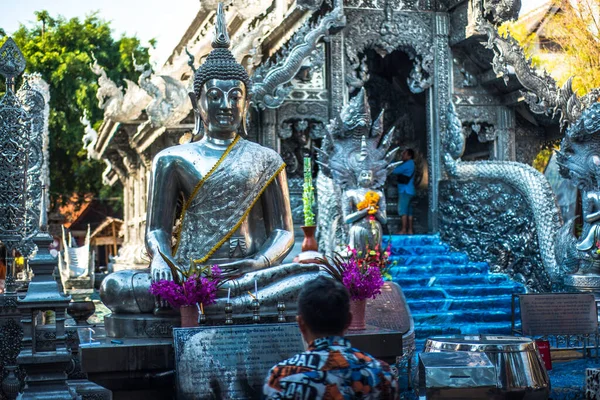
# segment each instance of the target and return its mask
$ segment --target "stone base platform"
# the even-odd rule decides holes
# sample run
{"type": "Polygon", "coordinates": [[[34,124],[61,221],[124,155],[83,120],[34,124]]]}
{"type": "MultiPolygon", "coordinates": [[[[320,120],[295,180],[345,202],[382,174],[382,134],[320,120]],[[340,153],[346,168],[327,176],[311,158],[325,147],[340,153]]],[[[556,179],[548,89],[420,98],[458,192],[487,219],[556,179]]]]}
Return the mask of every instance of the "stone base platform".
{"type": "Polygon", "coordinates": [[[82,400],[113,400],[112,392],[99,385],[94,383],[87,380],[67,380],[67,384],[70,388],[75,389],[76,393],[80,396],[82,400]]]}
{"type": "MultiPolygon", "coordinates": [[[[172,338],[173,328],[180,327],[181,323],[179,314],[171,315],[156,316],[153,314],[111,314],[104,317],[106,337],[113,338],[142,339],[165,338],[172,338]]],[[[234,319],[234,324],[239,325],[252,324],[252,314],[237,315],[234,319]]],[[[261,323],[278,323],[278,314],[260,314],[261,323]]],[[[224,325],[224,318],[220,320],[209,321],[206,326],[217,325],[217,326],[224,325]]],[[[286,315],[286,322],[295,322],[295,315],[286,315]]]]}
{"type": "Polygon", "coordinates": [[[71,278],[63,280],[63,286],[65,290],[80,289],[94,289],[94,277],[76,278],[71,278]]]}
{"type": "Polygon", "coordinates": [[[87,374],[89,380],[111,390],[113,394],[113,399],[141,400],[164,399],[174,398],[173,394],[174,386],[174,352],[172,339],[118,339],[106,338],[101,328],[97,326],[93,345],[81,345],[81,367],[87,374]]]}
{"type": "Polygon", "coordinates": [[[582,274],[573,274],[571,275],[566,275],[564,278],[564,282],[565,288],[570,291],[575,292],[590,292],[594,294],[597,300],[600,296],[600,275],[594,274],[580,275],[582,274]]]}
{"type": "Polygon", "coordinates": [[[172,331],[174,327],[179,327],[181,318],[179,314],[166,316],[156,316],[152,314],[112,314],[104,317],[106,336],[114,338],[172,338],[172,331]]]}
{"type": "MultiPolygon", "coordinates": [[[[97,327],[93,345],[82,346],[81,350],[82,370],[86,372],[90,380],[112,391],[114,400],[123,399],[131,400],[140,399],[147,400],[173,398],[175,382],[175,363],[173,339],[165,337],[141,338],[109,337],[108,332],[114,333],[125,325],[137,326],[140,331],[167,335],[166,325],[161,325],[165,328],[152,328],[145,316],[129,316],[123,317],[109,316],[105,318],[106,332],[97,327]]],[[[349,331],[347,335],[353,345],[392,365],[399,367],[403,360],[408,360],[414,348],[414,327],[411,315],[400,287],[393,283],[387,281],[377,299],[367,301],[367,329],[359,331],[349,331]]],[[[261,322],[271,322],[270,317],[261,315],[261,322]]],[[[235,323],[247,322],[245,318],[238,318],[235,323]]],[[[295,316],[288,315],[288,321],[293,322],[295,316]]]]}

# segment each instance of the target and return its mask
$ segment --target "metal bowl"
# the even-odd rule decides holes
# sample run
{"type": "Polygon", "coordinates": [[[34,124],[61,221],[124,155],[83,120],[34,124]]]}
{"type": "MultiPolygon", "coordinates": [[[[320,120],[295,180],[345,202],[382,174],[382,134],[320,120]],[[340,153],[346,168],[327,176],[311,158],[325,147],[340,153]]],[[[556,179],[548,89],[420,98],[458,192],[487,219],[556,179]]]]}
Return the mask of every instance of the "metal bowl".
{"type": "Polygon", "coordinates": [[[93,301],[73,301],[69,303],[67,309],[67,313],[75,320],[77,325],[87,325],[87,319],[92,316],[95,312],[95,305],[93,301]]]}
{"type": "Polygon", "coordinates": [[[451,352],[464,351],[485,353],[496,368],[497,388],[500,398],[505,398],[525,400],[543,400],[548,399],[550,392],[550,381],[542,359],[533,340],[522,337],[491,335],[482,335],[465,336],[459,335],[433,337],[426,340],[425,353],[442,352],[451,352]]]}

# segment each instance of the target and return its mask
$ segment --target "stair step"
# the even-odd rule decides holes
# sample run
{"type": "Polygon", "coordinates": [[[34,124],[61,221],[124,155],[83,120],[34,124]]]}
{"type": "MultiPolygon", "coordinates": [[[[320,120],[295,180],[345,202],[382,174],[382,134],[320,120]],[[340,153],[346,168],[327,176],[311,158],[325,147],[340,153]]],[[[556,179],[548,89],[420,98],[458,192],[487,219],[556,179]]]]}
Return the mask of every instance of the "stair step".
{"type": "Polygon", "coordinates": [[[485,296],[495,296],[504,294],[523,293],[525,292],[525,288],[521,285],[512,282],[507,284],[495,286],[479,285],[450,287],[445,289],[448,294],[453,297],[459,297],[472,296],[476,297],[485,296]]]}
{"type": "Polygon", "coordinates": [[[420,300],[435,299],[460,298],[468,297],[478,298],[484,306],[487,297],[492,296],[509,295],[513,293],[524,293],[524,287],[514,284],[504,284],[495,286],[489,285],[480,285],[458,286],[442,288],[440,287],[415,287],[403,288],[403,292],[409,302],[410,307],[410,299],[420,300]]]}
{"type": "Polygon", "coordinates": [[[477,334],[486,334],[511,335],[511,325],[510,320],[507,322],[483,322],[475,324],[468,324],[438,325],[430,324],[419,326],[415,325],[415,336],[418,341],[434,336],[458,334],[464,335],[477,334]]]}
{"type": "Polygon", "coordinates": [[[383,238],[382,243],[384,249],[391,242],[393,247],[399,246],[422,245],[438,245],[442,244],[440,236],[437,234],[435,235],[394,235],[388,236],[383,238]]]}
{"type": "Polygon", "coordinates": [[[402,266],[417,265],[427,265],[450,264],[465,264],[469,262],[468,255],[461,253],[447,253],[449,254],[437,255],[391,255],[388,260],[402,266]]]}
{"type": "Polygon", "coordinates": [[[412,315],[414,320],[415,326],[426,325],[456,325],[475,324],[489,322],[502,322],[511,321],[511,311],[510,308],[507,310],[493,310],[487,309],[481,310],[451,311],[431,313],[413,313],[412,315]]]}
{"type": "Polygon", "coordinates": [[[438,245],[430,245],[422,246],[424,245],[408,246],[392,246],[390,250],[392,256],[402,256],[411,255],[415,256],[422,255],[444,255],[448,254],[449,250],[449,246],[444,244],[440,244],[438,245]]]}
{"type": "Polygon", "coordinates": [[[441,287],[460,285],[460,286],[471,285],[481,285],[490,284],[511,283],[509,277],[503,274],[481,274],[464,276],[453,274],[438,274],[432,277],[429,273],[423,276],[415,275],[400,275],[394,278],[394,281],[399,284],[402,288],[415,287],[430,287],[443,286],[441,287]]]}
{"type": "Polygon", "coordinates": [[[488,272],[489,266],[485,263],[473,263],[470,262],[462,264],[442,264],[430,265],[432,264],[404,266],[397,265],[390,267],[389,273],[394,277],[398,277],[406,275],[412,275],[416,276],[421,275],[431,277],[440,274],[452,274],[465,276],[469,274],[483,274],[488,272]]]}
{"type": "Polygon", "coordinates": [[[466,254],[452,251],[448,245],[442,242],[440,236],[436,235],[393,235],[382,240],[384,248],[390,245],[391,256],[389,260],[394,263],[389,270],[393,280],[401,286],[413,316],[417,341],[421,343],[426,337],[454,334],[500,334],[505,335],[511,333],[511,304],[512,294],[526,292],[522,285],[512,281],[507,275],[490,273],[488,264],[484,262],[471,262],[466,254]]]}
{"type": "Polygon", "coordinates": [[[476,298],[468,297],[448,299],[437,299],[415,300],[409,302],[410,309],[412,313],[436,312],[445,311],[471,310],[484,309],[490,309],[511,310],[511,295],[500,295],[498,296],[489,296],[484,299],[478,297],[476,298]]]}

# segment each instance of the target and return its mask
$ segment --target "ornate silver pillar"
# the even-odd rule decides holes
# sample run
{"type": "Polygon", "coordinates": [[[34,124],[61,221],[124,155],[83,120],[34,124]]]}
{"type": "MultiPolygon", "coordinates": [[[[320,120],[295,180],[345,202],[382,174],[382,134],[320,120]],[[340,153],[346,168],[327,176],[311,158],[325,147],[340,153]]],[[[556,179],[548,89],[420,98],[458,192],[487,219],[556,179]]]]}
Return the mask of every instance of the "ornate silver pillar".
{"type": "Polygon", "coordinates": [[[450,50],[448,42],[449,36],[449,22],[447,13],[435,13],[434,22],[434,38],[433,42],[434,52],[434,82],[428,93],[428,153],[429,175],[429,217],[428,226],[430,232],[437,232],[439,228],[439,182],[441,178],[441,135],[445,132],[447,124],[445,111],[450,99],[450,82],[452,63],[450,50]]]}
{"type": "MultiPolygon", "coordinates": [[[[25,69],[25,59],[10,37],[0,49],[0,73],[6,77],[7,91],[0,101],[0,240],[10,251],[17,251],[26,258],[33,256],[28,262],[35,275],[28,286],[26,295],[16,301],[23,333],[19,354],[15,361],[26,375],[25,386],[19,399],[74,399],[78,397],[74,389],[68,387],[66,369],[71,363],[71,352],[66,343],[65,320],[66,308],[71,298],[65,295],[53,275],[58,260],[51,255],[49,247],[53,240],[47,231],[46,195],[42,182],[44,178],[44,142],[45,118],[48,114],[47,102],[49,98],[47,87],[38,75],[26,76],[17,98],[14,91],[14,81],[25,69]],[[37,320],[40,312],[51,311],[55,312],[55,323],[38,326],[37,320]]],[[[16,295],[3,295],[1,304],[7,307],[7,300],[12,300],[14,310],[16,295]]],[[[15,347],[19,348],[18,343],[11,343],[15,347]]]]}
{"type": "MultiPolygon", "coordinates": [[[[6,78],[6,93],[0,100],[0,242],[6,247],[8,264],[6,282],[6,293],[12,293],[16,291],[14,256],[16,250],[26,257],[34,251],[34,246],[30,239],[35,232],[35,214],[39,208],[33,209],[27,205],[33,200],[27,195],[28,169],[32,123],[31,115],[27,112],[19,98],[15,93],[15,79],[25,70],[25,59],[14,41],[10,37],[0,49],[0,73],[6,78]]],[[[21,92],[21,97],[25,97],[25,92],[21,92]]],[[[33,99],[35,94],[27,97],[33,99]]],[[[38,159],[30,161],[36,163],[38,159]]]]}
{"type": "Polygon", "coordinates": [[[37,231],[40,217],[40,209],[42,186],[44,182],[49,182],[49,176],[47,155],[48,133],[49,102],[50,97],[48,84],[42,79],[41,74],[25,74],[22,85],[18,91],[17,96],[31,119],[31,133],[29,139],[29,144],[27,166],[27,201],[28,205],[27,218],[27,230],[32,234],[37,231]]]}
{"type": "Polygon", "coordinates": [[[266,108],[260,112],[262,121],[261,127],[262,127],[260,134],[260,143],[264,146],[268,147],[278,152],[279,143],[278,145],[277,128],[277,117],[275,109],[266,108]]]}
{"type": "Polygon", "coordinates": [[[347,94],[347,89],[344,78],[345,74],[344,49],[344,33],[341,31],[330,38],[329,46],[330,68],[330,75],[331,79],[330,84],[330,107],[329,114],[330,116],[339,115],[345,102],[347,94]]]}
{"type": "Polygon", "coordinates": [[[496,133],[497,135],[494,147],[494,159],[500,161],[516,161],[515,130],[515,119],[514,110],[502,106],[498,108],[498,117],[496,133]]]}

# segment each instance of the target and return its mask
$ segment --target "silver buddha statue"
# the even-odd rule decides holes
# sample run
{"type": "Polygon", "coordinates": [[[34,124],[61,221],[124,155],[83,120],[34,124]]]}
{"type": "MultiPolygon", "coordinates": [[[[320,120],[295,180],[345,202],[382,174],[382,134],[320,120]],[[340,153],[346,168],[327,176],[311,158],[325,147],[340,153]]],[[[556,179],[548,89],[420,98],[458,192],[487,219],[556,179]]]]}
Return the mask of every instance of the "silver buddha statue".
{"type": "MultiPolygon", "coordinates": [[[[297,293],[304,283],[317,275],[320,267],[314,264],[281,264],[294,245],[293,224],[284,162],[276,152],[244,139],[250,80],[246,70],[237,63],[229,49],[230,44],[223,11],[219,4],[212,51],[194,74],[194,91],[190,96],[196,117],[196,141],[167,148],[156,155],[153,162],[147,213],[146,247],[151,258],[150,271],[120,271],[107,276],[101,290],[102,302],[115,313],[147,313],[156,307],[155,312],[167,307],[147,292],[151,281],[174,278],[165,258],[185,269],[192,262],[201,265],[219,265],[230,279],[223,287],[225,294],[230,287],[234,314],[248,313],[251,299],[247,292],[254,291],[255,281],[258,285],[262,313],[276,313],[278,300],[293,307],[297,293]],[[181,212],[177,215],[178,201],[182,195],[184,200],[181,212]]],[[[208,317],[224,318],[225,297],[221,292],[216,304],[205,308],[208,317]]]]}
{"type": "Polygon", "coordinates": [[[366,166],[357,171],[357,187],[345,190],[343,194],[342,203],[342,208],[344,223],[349,224],[348,245],[349,247],[363,253],[368,249],[372,250],[381,244],[382,236],[382,225],[387,224],[387,215],[385,195],[382,190],[374,189],[374,173],[366,166]],[[377,196],[377,201],[373,201],[372,204],[367,204],[361,205],[367,198],[368,194],[377,196]]]}
{"type": "MultiPolygon", "coordinates": [[[[322,170],[342,191],[340,208],[343,220],[348,226],[346,244],[351,248],[363,253],[367,249],[374,249],[381,244],[382,234],[382,225],[387,224],[387,215],[385,194],[383,190],[387,177],[402,161],[392,162],[399,148],[390,150],[394,129],[390,130],[387,134],[383,135],[383,110],[373,123],[367,96],[363,87],[341,111],[340,115],[327,126],[328,136],[323,147],[319,152],[320,159],[318,163],[322,166],[322,170]]],[[[337,251],[344,252],[342,247],[337,251]]]]}

